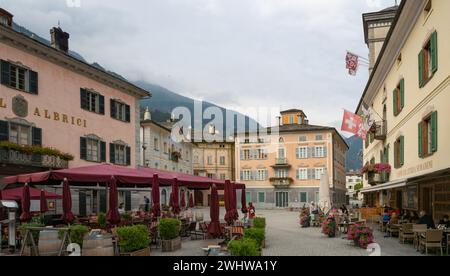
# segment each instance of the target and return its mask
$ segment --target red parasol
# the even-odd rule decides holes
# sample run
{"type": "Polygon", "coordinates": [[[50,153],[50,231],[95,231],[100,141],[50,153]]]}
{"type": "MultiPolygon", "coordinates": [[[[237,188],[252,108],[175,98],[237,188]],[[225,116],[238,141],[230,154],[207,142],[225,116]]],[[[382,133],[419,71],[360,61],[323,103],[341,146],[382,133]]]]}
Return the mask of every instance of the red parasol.
{"type": "Polygon", "coordinates": [[[152,182],[152,199],[153,203],[152,212],[154,217],[160,217],[161,215],[160,202],[160,198],[159,179],[158,174],[154,174],[152,182]]]}
{"type": "Polygon", "coordinates": [[[21,201],[22,213],[20,217],[20,220],[24,222],[30,221],[32,217],[30,211],[30,204],[31,206],[30,197],[30,192],[28,184],[25,184],[25,186],[23,190],[22,200],[21,201]]]}
{"type": "Polygon", "coordinates": [[[63,184],[63,198],[62,203],[63,211],[63,215],[62,219],[68,224],[74,221],[75,217],[72,212],[72,201],[70,187],[67,178],[65,178],[63,184]]]}
{"type": "Polygon", "coordinates": [[[109,210],[107,214],[107,219],[111,225],[117,225],[120,221],[120,215],[118,211],[118,199],[117,182],[115,178],[113,177],[112,176],[109,185],[110,190],[109,191],[110,195],[109,200],[109,210]]]}
{"type": "Polygon", "coordinates": [[[208,227],[208,232],[212,237],[216,238],[220,237],[222,233],[220,225],[219,216],[220,211],[219,204],[219,199],[216,185],[213,185],[211,191],[211,201],[210,212],[211,222],[208,227]]]}
{"type": "Polygon", "coordinates": [[[46,195],[44,190],[41,190],[40,199],[40,210],[41,214],[43,214],[47,212],[48,210],[47,200],[46,195]]]}

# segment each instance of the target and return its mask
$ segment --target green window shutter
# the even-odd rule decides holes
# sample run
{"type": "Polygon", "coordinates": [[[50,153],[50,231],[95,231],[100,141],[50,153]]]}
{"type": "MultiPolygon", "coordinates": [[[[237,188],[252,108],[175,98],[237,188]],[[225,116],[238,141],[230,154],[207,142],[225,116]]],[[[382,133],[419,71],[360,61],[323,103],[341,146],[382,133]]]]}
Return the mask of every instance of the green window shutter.
{"type": "Polygon", "coordinates": [[[29,72],[28,70],[29,78],[29,83],[28,92],[32,94],[38,94],[38,73],[30,70],[29,72]]]}
{"type": "Polygon", "coordinates": [[[103,115],[105,114],[105,97],[101,95],[99,95],[99,113],[103,115]]]}
{"type": "Polygon", "coordinates": [[[106,162],[106,143],[102,141],[100,141],[100,158],[101,162],[106,162]]]}
{"type": "Polygon", "coordinates": [[[399,144],[400,143],[396,142],[394,144],[394,164],[395,168],[398,168],[399,167],[398,156],[398,148],[399,144]]]}
{"type": "Polygon", "coordinates": [[[9,123],[6,121],[1,121],[0,119],[0,141],[8,141],[9,139],[9,123]]]}
{"type": "Polygon", "coordinates": [[[130,166],[131,164],[131,149],[130,147],[126,147],[126,162],[127,166],[130,166]]]}
{"type": "Polygon", "coordinates": [[[421,89],[424,85],[424,74],[423,70],[424,60],[424,50],[421,50],[418,56],[418,66],[419,82],[419,86],[421,89]]]}
{"type": "Polygon", "coordinates": [[[87,91],[85,89],[81,88],[80,91],[80,98],[81,108],[85,110],[89,109],[88,108],[88,106],[87,91]]]}
{"type": "Polygon", "coordinates": [[[400,97],[401,101],[400,105],[403,110],[405,103],[405,87],[404,80],[403,78],[400,82],[400,97]]]}
{"type": "Polygon", "coordinates": [[[10,63],[6,61],[2,60],[1,61],[1,84],[8,86],[10,86],[10,63]]]}
{"type": "Polygon", "coordinates": [[[42,146],[42,129],[33,127],[32,130],[32,145],[35,146],[42,146]]]}
{"type": "Polygon", "coordinates": [[[418,153],[420,158],[423,158],[424,154],[423,153],[423,129],[424,123],[422,122],[421,121],[418,125],[418,153]]]}
{"type": "Polygon", "coordinates": [[[131,195],[131,191],[126,191],[124,197],[125,195],[125,210],[127,211],[131,211],[132,207],[131,200],[132,200],[131,195]]]}
{"type": "Polygon", "coordinates": [[[87,160],[87,139],[84,137],[80,137],[80,159],[85,160],[87,160]]]}
{"type": "Polygon", "coordinates": [[[111,164],[115,164],[115,144],[111,144],[110,142],[110,162],[111,164]]]}
{"type": "Polygon", "coordinates": [[[127,122],[131,122],[130,110],[130,106],[129,105],[125,105],[125,121],[127,122]]]}
{"type": "Polygon", "coordinates": [[[386,148],[385,159],[387,164],[389,164],[389,159],[390,145],[387,145],[386,148]]]}
{"type": "Polygon", "coordinates": [[[116,118],[116,108],[115,101],[111,99],[110,102],[110,115],[112,118],[116,118]]]}
{"type": "Polygon", "coordinates": [[[394,116],[397,116],[398,114],[397,105],[398,107],[397,102],[397,89],[394,89],[393,92],[393,108],[394,116]]]}
{"type": "Polygon", "coordinates": [[[405,149],[404,144],[404,136],[403,136],[401,137],[400,138],[400,146],[399,144],[400,148],[400,167],[404,165],[404,147],[405,149]]]}
{"type": "Polygon", "coordinates": [[[436,110],[435,112],[433,112],[431,119],[431,149],[433,153],[437,151],[438,149],[438,114],[436,110]]]}
{"type": "Polygon", "coordinates": [[[432,72],[435,73],[438,69],[438,43],[437,32],[434,32],[431,37],[430,46],[431,50],[431,54],[432,72]]]}

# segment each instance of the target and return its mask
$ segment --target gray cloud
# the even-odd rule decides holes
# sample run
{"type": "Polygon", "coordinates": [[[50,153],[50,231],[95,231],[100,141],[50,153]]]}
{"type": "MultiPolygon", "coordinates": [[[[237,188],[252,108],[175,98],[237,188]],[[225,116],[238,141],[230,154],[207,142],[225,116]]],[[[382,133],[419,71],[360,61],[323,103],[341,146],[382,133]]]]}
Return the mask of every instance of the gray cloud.
{"type": "Polygon", "coordinates": [[[313,124],[326,124],[340,120],[343,108],[354,110],[368,77],[367,69],[363,67],[356,78],[348,76],[344,68],[344,56],[347,49],[366,55],[368,48],[364,45],[361,13],[380,9],[393,3],[389,0],[368,0],[364,1],[344,0],[264,0],[137,0],[125,2],[118,0],[103,1],[97,0],[81,0],[81,8],[69,8],[64,0],[0,0],[0,6],[14,13],[16,22],[47,38],[51,27],[56,25],[59,20],[63,29],[71,34],[71,48],[81,54],[89,61],[98,62],[108,69],[118,72],[131,80],[144,80],[161,85],[187,96],[211,101],[224,106],[245,110],[249,106],[259,106],[289,108],[294,107],[304,109],[313,124]]]}

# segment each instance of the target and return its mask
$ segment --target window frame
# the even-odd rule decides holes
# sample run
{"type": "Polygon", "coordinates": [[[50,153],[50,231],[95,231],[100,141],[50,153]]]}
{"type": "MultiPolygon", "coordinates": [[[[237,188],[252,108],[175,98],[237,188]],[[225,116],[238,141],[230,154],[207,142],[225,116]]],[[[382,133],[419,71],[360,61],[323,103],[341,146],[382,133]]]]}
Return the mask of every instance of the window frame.
{"type": "Polygon", "coordinates": [[[8,132],[9,130],[8,137],[8,141],[15,144],[23,146],[28,146],[32,145],[32,127],[30,126],[12,122],[9,122],[8,127],[8,132]],[[26,129],[27,135],[27,143],[25,144],[21,143],[22,139],[23,129],[26,129]],[[16,141],[13,141],[12,138],[11,134],[13,131],[12,132],[12,127],[17,127],[17,132],[16,141]]]}
{"type": "Polygon", "coordinates": [[[100,142],[102,141],[97,139],[86,137],[86,161],[93,162],[101,162],[101,147],[100,142]],[[89,149],[89,146],[93,147],[91,146],[94,146],[89,144],[91,143],[95,143],[96,148],[96,161],[93,157],[93,148],[89,149]]]}
{"type": "Polygon", "coordinates": [[[299,201],[300,205],[302,203],[304,204],[309,203],[309,197],[308,192],[299,192],[299,201]],[[306,200],[304,201],[302,201],[302,194],[305,195],[306,200]]]}

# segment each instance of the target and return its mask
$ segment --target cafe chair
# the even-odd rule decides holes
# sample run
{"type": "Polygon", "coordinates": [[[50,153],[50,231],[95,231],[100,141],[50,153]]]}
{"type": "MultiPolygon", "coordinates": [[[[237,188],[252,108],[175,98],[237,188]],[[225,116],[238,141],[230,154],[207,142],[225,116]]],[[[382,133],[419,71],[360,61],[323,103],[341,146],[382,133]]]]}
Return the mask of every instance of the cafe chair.
{"type": "Polygon", "coordinates": [[[419,247],[422,248],[422,246],[425,250],[425,252],[428,256],[428,249],[433,248],[440,248],[441,254],[442,257],[443,253],[443,245],[442,247],[443,231],[441,230],[427,230],[427,231],[424,237],[421,237],[419,247]]]}
{"type": "Polygon", "coordinates": [[[414,241],[415,233],[414,235],[413,228],[413,224],[409,223],[405,224],[403,224],[402,227],[399,232],[399,241],[404,244],[406,240],[409,240],[414,241]]]}
{"type": "Polygon", "coordinates": [[[426,225],[418,224],[413,224],[414,239],[413,244],[415,249],[419,250],[420,232],[421,231],[425,231],[427,230],[427,226],[426,225]]]}

